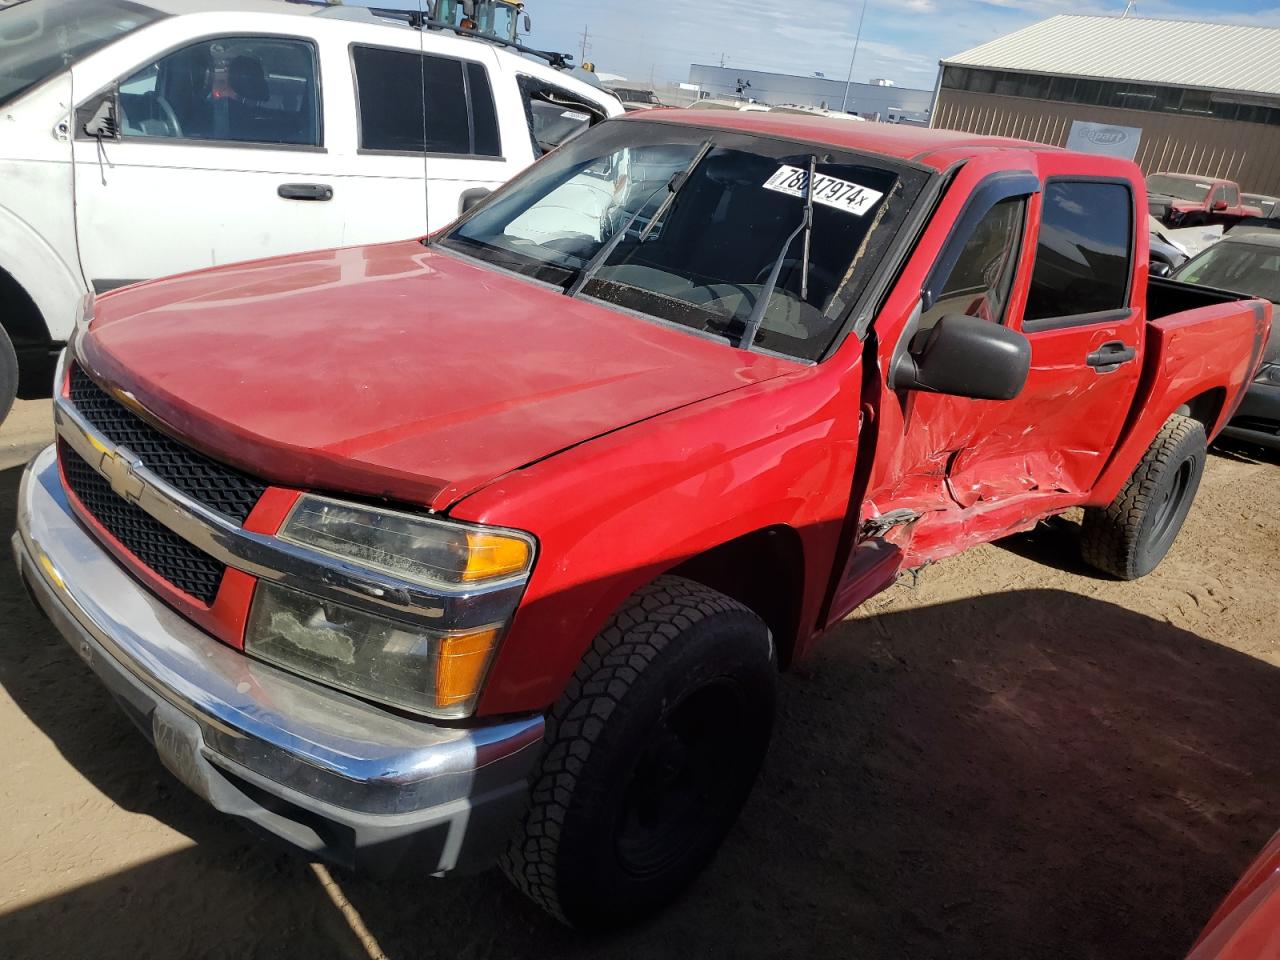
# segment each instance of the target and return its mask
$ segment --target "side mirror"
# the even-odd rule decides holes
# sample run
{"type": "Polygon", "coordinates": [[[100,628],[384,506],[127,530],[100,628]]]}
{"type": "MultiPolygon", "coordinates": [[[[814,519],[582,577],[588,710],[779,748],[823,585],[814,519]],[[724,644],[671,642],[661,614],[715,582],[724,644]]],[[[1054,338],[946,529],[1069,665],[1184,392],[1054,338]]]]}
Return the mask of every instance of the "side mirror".
{"type": "Polygon", "coordinates": [[[1214,202],[1212,208],[1216,212],[1226,211],[1229,207],[1228,203],[1224,200],[1221,199],[1214,202]]]}
{"type": "Polygon", "coordinates": [[[116,139],[118,135],[114,97],[107,97],[99,105],[91,118],[85,123],[83,128],[86,135],[96,138],[109,139],[116,139]]]}
{"type": "Polygon", "coordinates": [[[894,357],[889,382],[894,390],[916,390],[976,399],[1007,400],[1017,397],[1025,385],[1030,371],[1031,349],[1029,340],[1022,334],[988,320],[965,315],[946,315],[939,319],[933,328],[915,335],[906,349],[900,349],[894,357]]]}
{"type": "Polygon", "coordinates": [[[1170,265],[1162,261],[1156,261],[1154,260],[1150,262],[1150,275],[1158,277],[1168,277],[1172,272],[1170,265]]]}
{"type": "Polygon", "coordinates": [[[531,17],[527,14],[523,17],[523,29],[526,34],[530,33],[532,29],[531,17]]]}

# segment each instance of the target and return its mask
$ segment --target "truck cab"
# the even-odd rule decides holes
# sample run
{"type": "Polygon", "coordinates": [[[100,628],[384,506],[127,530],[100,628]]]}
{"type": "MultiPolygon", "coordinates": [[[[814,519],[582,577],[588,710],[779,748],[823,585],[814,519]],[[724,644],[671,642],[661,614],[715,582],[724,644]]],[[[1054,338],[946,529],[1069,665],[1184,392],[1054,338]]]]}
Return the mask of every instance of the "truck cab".
{"type": "Polygon", "coordinates": [[[1172,546],[1194,500],[1209,443],[1229,420],[1263,359],[1271,304],[1149,277],[1144,182],[1135,164],[1000,138],[773,114],[657,110],[603,123],[565,145],[431,238],[294,255],[151,282],[85,302],[56,383],[57,440],[25,473],[14,555],[35,600],[149,734],[165,764],[203,800],[316,854],[360,869],[448,874],[499,862],[516,885],[555,918],[585,928],[635,921],[678,896],[717,851],[767,757],[778,672],[803,659],[827,630],[906,571],[1082,507],[1081,553],[1094,567],[1122,581],[1150,574],[1172,546]]]}

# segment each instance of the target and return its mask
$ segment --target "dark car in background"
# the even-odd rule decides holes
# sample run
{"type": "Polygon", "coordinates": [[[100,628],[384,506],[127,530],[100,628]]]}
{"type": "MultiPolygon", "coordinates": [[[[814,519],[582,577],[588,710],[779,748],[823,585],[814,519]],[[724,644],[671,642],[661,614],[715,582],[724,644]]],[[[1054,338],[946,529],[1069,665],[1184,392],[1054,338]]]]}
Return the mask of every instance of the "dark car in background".
{"type": "MultiPolygon", "coordinates": [[[[1253,295],[1280,303],[1280,234],[1268,231],[1240,233],[1237,229],[1187,263],[1173,274],[1173,279],[1223,290],[1253,295]]],[[[1280,338],[1273,334],[1266,348],[1262,365],[1243,402],[1223,434],[1280,451],[1280,338]]]]}

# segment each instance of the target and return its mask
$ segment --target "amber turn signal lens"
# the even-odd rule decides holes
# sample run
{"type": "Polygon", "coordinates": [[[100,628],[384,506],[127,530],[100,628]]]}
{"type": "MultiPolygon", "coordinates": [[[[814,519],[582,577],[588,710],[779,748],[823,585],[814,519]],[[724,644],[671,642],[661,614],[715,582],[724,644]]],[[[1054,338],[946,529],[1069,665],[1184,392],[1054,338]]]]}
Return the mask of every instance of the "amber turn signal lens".
{"type": "Polygon", "coordinates": [[[461,576],[461,581],[470,582],[495,579],[523,572],[528,568],[530,557],[530,545],[524,540],[496,534],[468,532],[468,554],[466,566],[461,576]]]}
{"type": "Polygon", "coordinates": [[[499,629],[492,628],[473,633],[445,636],[440,643],[437,664],[436,691],[436,707],[449,707],[458,703],[472,701],[477,695],[498,638],[499,629]]]}

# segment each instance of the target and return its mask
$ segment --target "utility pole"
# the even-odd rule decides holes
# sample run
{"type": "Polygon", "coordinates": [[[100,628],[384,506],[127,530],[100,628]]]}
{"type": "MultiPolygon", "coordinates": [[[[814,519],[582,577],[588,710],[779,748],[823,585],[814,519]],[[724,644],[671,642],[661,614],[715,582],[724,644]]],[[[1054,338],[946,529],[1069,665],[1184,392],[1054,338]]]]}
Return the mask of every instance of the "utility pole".
{"type": "Polygon", "coordinates": [[[859,46],[867,7],[867,0],[863,0],[854,46],[850,62],[843,103],[841,108],[842,112],[847,112],[849,97],[851,86],[854,67],[859,46]]]}
{"type": "Polygon", "coordinates": [[[723,69],[726,64],[726,56],[723,52],[720,56],[720,68],[723,69]]]}
{"type": "Polygon", "coordinates": [[[581,54],[579,63],[585,63],[587,52],[590,46],[589,41],[589,26],[584,26],[581,43],[581,54]]]}

